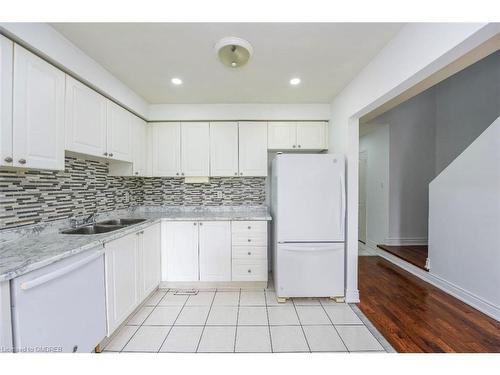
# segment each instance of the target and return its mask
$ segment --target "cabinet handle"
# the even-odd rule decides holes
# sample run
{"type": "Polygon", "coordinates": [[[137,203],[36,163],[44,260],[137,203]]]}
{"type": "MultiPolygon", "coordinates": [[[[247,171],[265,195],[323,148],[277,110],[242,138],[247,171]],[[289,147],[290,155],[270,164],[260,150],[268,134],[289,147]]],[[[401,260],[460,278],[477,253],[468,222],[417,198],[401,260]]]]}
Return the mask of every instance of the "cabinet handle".
{"type": "Polygon", "coordinates": [[[243,175],[242,171],[241,173],[240,171],[240,175],[243,175]]]}
{"type": "Polygon", "coordinates": [[[198,224],[195,222],[192,224],[195,226],[198,224]]]}
{"type": "Polygon", "coordinates": [[[248,242],[251,242],[251,239],[248,239],[248,242]]]}
{"type": "Polygon", "coordinates": [[[9,157],[5,157],[4,161],[8,163],[11,163],[13,161],[12,157],[8,156],[9,157]]]}
{"type": "Polygon", "coordinates": [[[249,257],[251,254],[250,250],[248,253],[249,257]]]}
{"type": "Polygon", "coordinates": [[[237,176],[239,174],[236,172],[233,174],[237,176]]]}
{"type": "Polygon", "coordinates": [[[184,172],[182,172],[181,175],[184,176],[184,172]]]}
{"type": "Polygon", "coordinates": [[[110,153],[109,156],[112,157],[113,157],[113,153],[110,153]]]}
{"type": "Polygon", "coordinates": [[[106,152],[103,153],[104,156],[108,156],[108,153],[106,152]]]}
{"type": "Polygon", "coordinates": [[[204,224],[201,222],[198,224],[201,226],[204,224]]]}
{"type": "Polygon", "coordinates": [[[249,270],[246,272],[251,273],[251,269],[247,269],[249,270]]]}
{"type": "Polygon", "coordinates": [[[291,146],[294,148],[296,148],[296,145],[291,146]]]}
{"type": "Polygon", "coordinates": [[[135,175],[138,175],[139,173],[140,172],[135,172],[135,175]]]}
{"type": "Polygon", "coordinates": [[[301,145],[298,145],[298,148],[301,148],[301,145]]]}
{"type": "Polygon", "coordinates": [[[177,171],[176,175],[179,176],[179,173],[177,171]]]}
{"type": "Polygon", "coordinates": [[[251,229],[251,226],[248,226],[248,229],[251,229]]]}
{"type": "Polygon", "coordinates": [[[22,164],[26,164],[26,159],[19,159],[19,163],[22,164]]]}

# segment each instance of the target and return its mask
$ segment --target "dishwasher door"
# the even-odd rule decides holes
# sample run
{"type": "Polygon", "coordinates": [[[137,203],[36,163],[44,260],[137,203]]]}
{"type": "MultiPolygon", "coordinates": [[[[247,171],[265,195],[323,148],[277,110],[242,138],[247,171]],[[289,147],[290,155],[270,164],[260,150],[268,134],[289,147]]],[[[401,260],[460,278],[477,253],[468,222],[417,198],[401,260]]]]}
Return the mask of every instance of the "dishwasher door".
{"type": "Polygon", "coordinates": [[[103,249],[95,249],[63,260],[11,280],[11,292],[14,348],[15,352],[92,352],[96,345],[105,337],[106,327],[104,265],[103,249]]]}

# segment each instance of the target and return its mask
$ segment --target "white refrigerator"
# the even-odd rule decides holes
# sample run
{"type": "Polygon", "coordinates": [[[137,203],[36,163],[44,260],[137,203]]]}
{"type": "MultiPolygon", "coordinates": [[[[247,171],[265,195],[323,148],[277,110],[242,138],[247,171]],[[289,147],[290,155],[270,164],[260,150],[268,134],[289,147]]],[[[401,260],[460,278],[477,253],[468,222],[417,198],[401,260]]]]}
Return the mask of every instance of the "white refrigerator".
{"type": "Polygon", "coordinates": [[[345,161],[343,155],[333,154],[277,154],[272,165],[271,193],[273,224],[273,274],[277,298],[302,297],[344,297],[344,272],[344,240],[346,201],[345,192],[345,161]]]}

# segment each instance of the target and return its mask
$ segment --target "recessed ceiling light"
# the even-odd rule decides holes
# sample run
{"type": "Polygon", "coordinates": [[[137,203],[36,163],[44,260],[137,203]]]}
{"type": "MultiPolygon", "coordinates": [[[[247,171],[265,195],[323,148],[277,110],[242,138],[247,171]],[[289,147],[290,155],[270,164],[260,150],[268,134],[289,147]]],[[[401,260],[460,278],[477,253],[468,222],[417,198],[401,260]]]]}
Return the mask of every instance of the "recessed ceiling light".
{"type": "Polygon", "coordinates": [[[179,78],[172,78],[171,80],[172,84],[176,85],[180,85],[184,82],[179,78]]]}
{"type": "Polygon", "coordinates": [[[292,85],[296,85],[300,84],[301,80],[300,78],[293,78],[290,80],[290,84],[292,85]]]}

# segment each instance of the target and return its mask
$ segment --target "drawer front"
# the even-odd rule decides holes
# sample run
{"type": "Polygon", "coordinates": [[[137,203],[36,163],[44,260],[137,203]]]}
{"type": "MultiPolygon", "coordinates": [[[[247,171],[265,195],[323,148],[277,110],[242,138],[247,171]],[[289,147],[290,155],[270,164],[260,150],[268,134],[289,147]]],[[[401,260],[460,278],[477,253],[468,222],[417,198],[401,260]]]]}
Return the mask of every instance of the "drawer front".
{"type": "Polygon", "coordinates": [[[232,245],[235,246],[267,246],[267,233],[242,234],[238,233],[232,233],[232,245]]]}
{"type": "Polygon", "coordinates": [[[267,281],[267,260],[251,261],[252,262],[236,259],[232,262],[232,281],[267,281]]]}
{"type": "Polygon", "coordinates": [[[267,221],[232,221],[232,233],[234,234],[238,233],[239,234],[259,233],[263,233],[267,234],[267,221]]]}
{"type": "Polygon", "coordinates": [[[259,246],[234,246],[232,249],[232,259],[239,259],[246,260],[250,261],[258,259],[267,259],[267,247],[259,246]]]}

